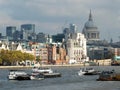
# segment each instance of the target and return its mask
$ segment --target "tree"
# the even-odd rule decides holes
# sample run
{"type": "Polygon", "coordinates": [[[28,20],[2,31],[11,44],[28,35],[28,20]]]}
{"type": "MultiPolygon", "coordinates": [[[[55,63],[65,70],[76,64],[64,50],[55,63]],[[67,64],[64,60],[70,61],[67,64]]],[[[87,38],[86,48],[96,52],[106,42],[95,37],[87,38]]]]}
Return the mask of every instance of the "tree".
{"type": "Polygon", "coordinates": [[[34,56],[32,54],[24,53],[23,52],[24,58],[24,60],[32,60],[30,61],[34,60],[34,56]]]}
{"type": "Polygon", "coordinates": [[[3,65],[16,65],[17,62],[19,62],[27,60],[34,60],[34,56],[30,54],[26,53],[22,53],[21,51],[11,51],[5,50],[1,50],[0,53],[0,60],[1,58],[0,63],[2,62],[3,65]]]}
{"type": "Polygon", "coordinates": [[[10,55],[7,53],[10,51],[6,50],[3,50],[3,48],[0,52],[0,57],[2,60],[2,64],[5,65],[9,65],[10,63],[10,55]]]}
{"type": "Polygon", "coordinates": [[[0,57],[0,64],[2,64],[2,59],[0,57]]]}
{"type": "Polygon", "coordinates": [[[37,56],[36,59],[37,62],[40,62],[41,61],[40,56],[37,56]]]}

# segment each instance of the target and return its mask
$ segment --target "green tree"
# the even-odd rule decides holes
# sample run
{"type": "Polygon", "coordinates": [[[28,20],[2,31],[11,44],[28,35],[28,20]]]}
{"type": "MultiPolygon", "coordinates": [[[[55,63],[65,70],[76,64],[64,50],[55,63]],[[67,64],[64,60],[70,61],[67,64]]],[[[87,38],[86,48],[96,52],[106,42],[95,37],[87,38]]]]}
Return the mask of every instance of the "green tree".
{"type": "Polygon", "coordinates": [[[0,64],[2,64],[2,58],[0,58],[0,64]]]}
{"type": "Polygon", "coordinates": [[[30,54],[26,53],[23,53],[24,57],[24,60],[32,60],[30,61],[34,60],[34,56],[30,54]]]}
{"type": "Polygon", "coordinates": [[[37,62],[40,62],[41,61],[40,56],[37,56],[36,59],[37,62]]]}
{"type": "Polygon", "coordinates": [[[16,65],[17,62],[19,62],[27,60],[34,60],[34,56],[30,54],[26,53],[22,53],[21,51],[11,51],[5,50],[1,50],[0,53],[0,60],[1,58],[0,63],[1,61],[3,65],[16,65]]]}
{"type": "Polygon", "coordinates": [[[3,65],[10,64],[8,52],[10,51],[6,50],[1,50],[0,53],[0,58],[2,59],[2,63],[3,65]]]}

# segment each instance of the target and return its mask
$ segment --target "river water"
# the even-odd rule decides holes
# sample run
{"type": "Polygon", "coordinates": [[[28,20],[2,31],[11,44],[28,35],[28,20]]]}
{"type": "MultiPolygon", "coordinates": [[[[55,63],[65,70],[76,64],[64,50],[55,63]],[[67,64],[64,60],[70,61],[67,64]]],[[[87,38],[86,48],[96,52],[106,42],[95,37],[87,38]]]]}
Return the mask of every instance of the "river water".
{"type": "MultiPolygon", "coordinates": [[[[9,70],[5,69],[0,69],[0,90],[120,90],[120,81],[96,81],[96,80],[98,77],[98,75],[90,76],[78,76],[77,73],[78,72],[80,67],[51,67],[54,71],[59,72],[62,74],[62,77],[54,78],[47,78],[43,80],[34,80],[18,81],[12,81],[7,79],[7,76],[9,72],[9,70]]],[[[97,70],[103,71],[104,70],[111,70],[113,69],[117,71],[118,72],[120,72],[120,66],[94,66],[93,68],[97,70]]],[[[30,73],[31,71],[31,69],[25,69],[26,72],[30,73]]]]}

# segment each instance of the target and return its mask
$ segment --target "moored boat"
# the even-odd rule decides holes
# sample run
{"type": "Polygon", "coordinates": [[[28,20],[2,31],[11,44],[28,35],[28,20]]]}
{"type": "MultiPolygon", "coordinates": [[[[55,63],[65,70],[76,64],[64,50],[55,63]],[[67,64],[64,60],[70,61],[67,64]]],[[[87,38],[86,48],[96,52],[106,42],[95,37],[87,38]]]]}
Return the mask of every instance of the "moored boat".
{"type": "Polygon", "coordinates": [[[112,71],[104,71],[100,74],[98,79],[96,80],[99,81],[120,81],[120,73],[116,73],[113,69],[112,71]]]}
{"type": "Polygon", "coordinates": [[[85,74],[86,73],[84,69],[85,68],[80,68],[79,72],[78,70],[78,75],[80,76],[85,74]]]}
{"type": "Polygon", "coordinates": [[[84,75],[98,75],[96,74],[100,73],[92,68],[80,68],[80,71],[79,69],[78,74],[79,76],[84,75]]]}
{"type": "Polygon", "coordinates": [[[30,75],[29,75],[25,72],[21,70],[10,70],[8,77],[9,80],[30,80],[30,75]]]}
{"type": "Polygon", "coordinates": [[[61,77],[61,74],[59,73],[43,73],[44,78],[52,78],[61,77]]]}
{"type": "Polygon", "coordinates": [[[43,80],[44,78],[43,74],[42,74],[38,72],[34,72],[30,75],[30,79],[33,80],[43,80]]]}
{"type": "Polygon", "coordinates": [[[56,72],[52,72],[54,71],[50,68],[42,67],[37,68],[39,67],[35,67],[32,69],[33,73],[40,73],[38,74],[42,75],[42,77],[46,78],[50,78],[61,77],[61,74],[56,72]]]}
{"type": "Polygon", "coordinates": [[[35,67],[31,70],[34,72],[45,73],[53,73],[53,70],[51,68],[43,67],[35,67]]]}

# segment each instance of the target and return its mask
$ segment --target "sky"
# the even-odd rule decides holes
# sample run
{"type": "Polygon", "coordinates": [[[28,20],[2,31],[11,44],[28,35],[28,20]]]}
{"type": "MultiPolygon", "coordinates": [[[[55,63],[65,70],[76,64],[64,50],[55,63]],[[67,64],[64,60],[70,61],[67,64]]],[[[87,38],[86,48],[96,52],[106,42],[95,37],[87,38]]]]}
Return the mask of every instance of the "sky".
{"type": "Polygon", "coordinates": [[[73,23],[77,25],[77,28],[78,32],[82,32],[84,25],[88,20],[89,14],[91,9],[94,22],[100,32],[100,37],[103,41],[104,39],[110,41],[111,37],[112,38],[114,42],[120,41],[120,0],[0,0],[0,32],[4,34],[5,34],[6,26],[16,26],[19,31],[20,29],[20,25],[23,24],[35,24],[36,26],[36,33],[42,32],[44,33],[54,35],[52,34],[62,33],[64,27],[69,27],[70,22],[71,23],[73,23]]]}

